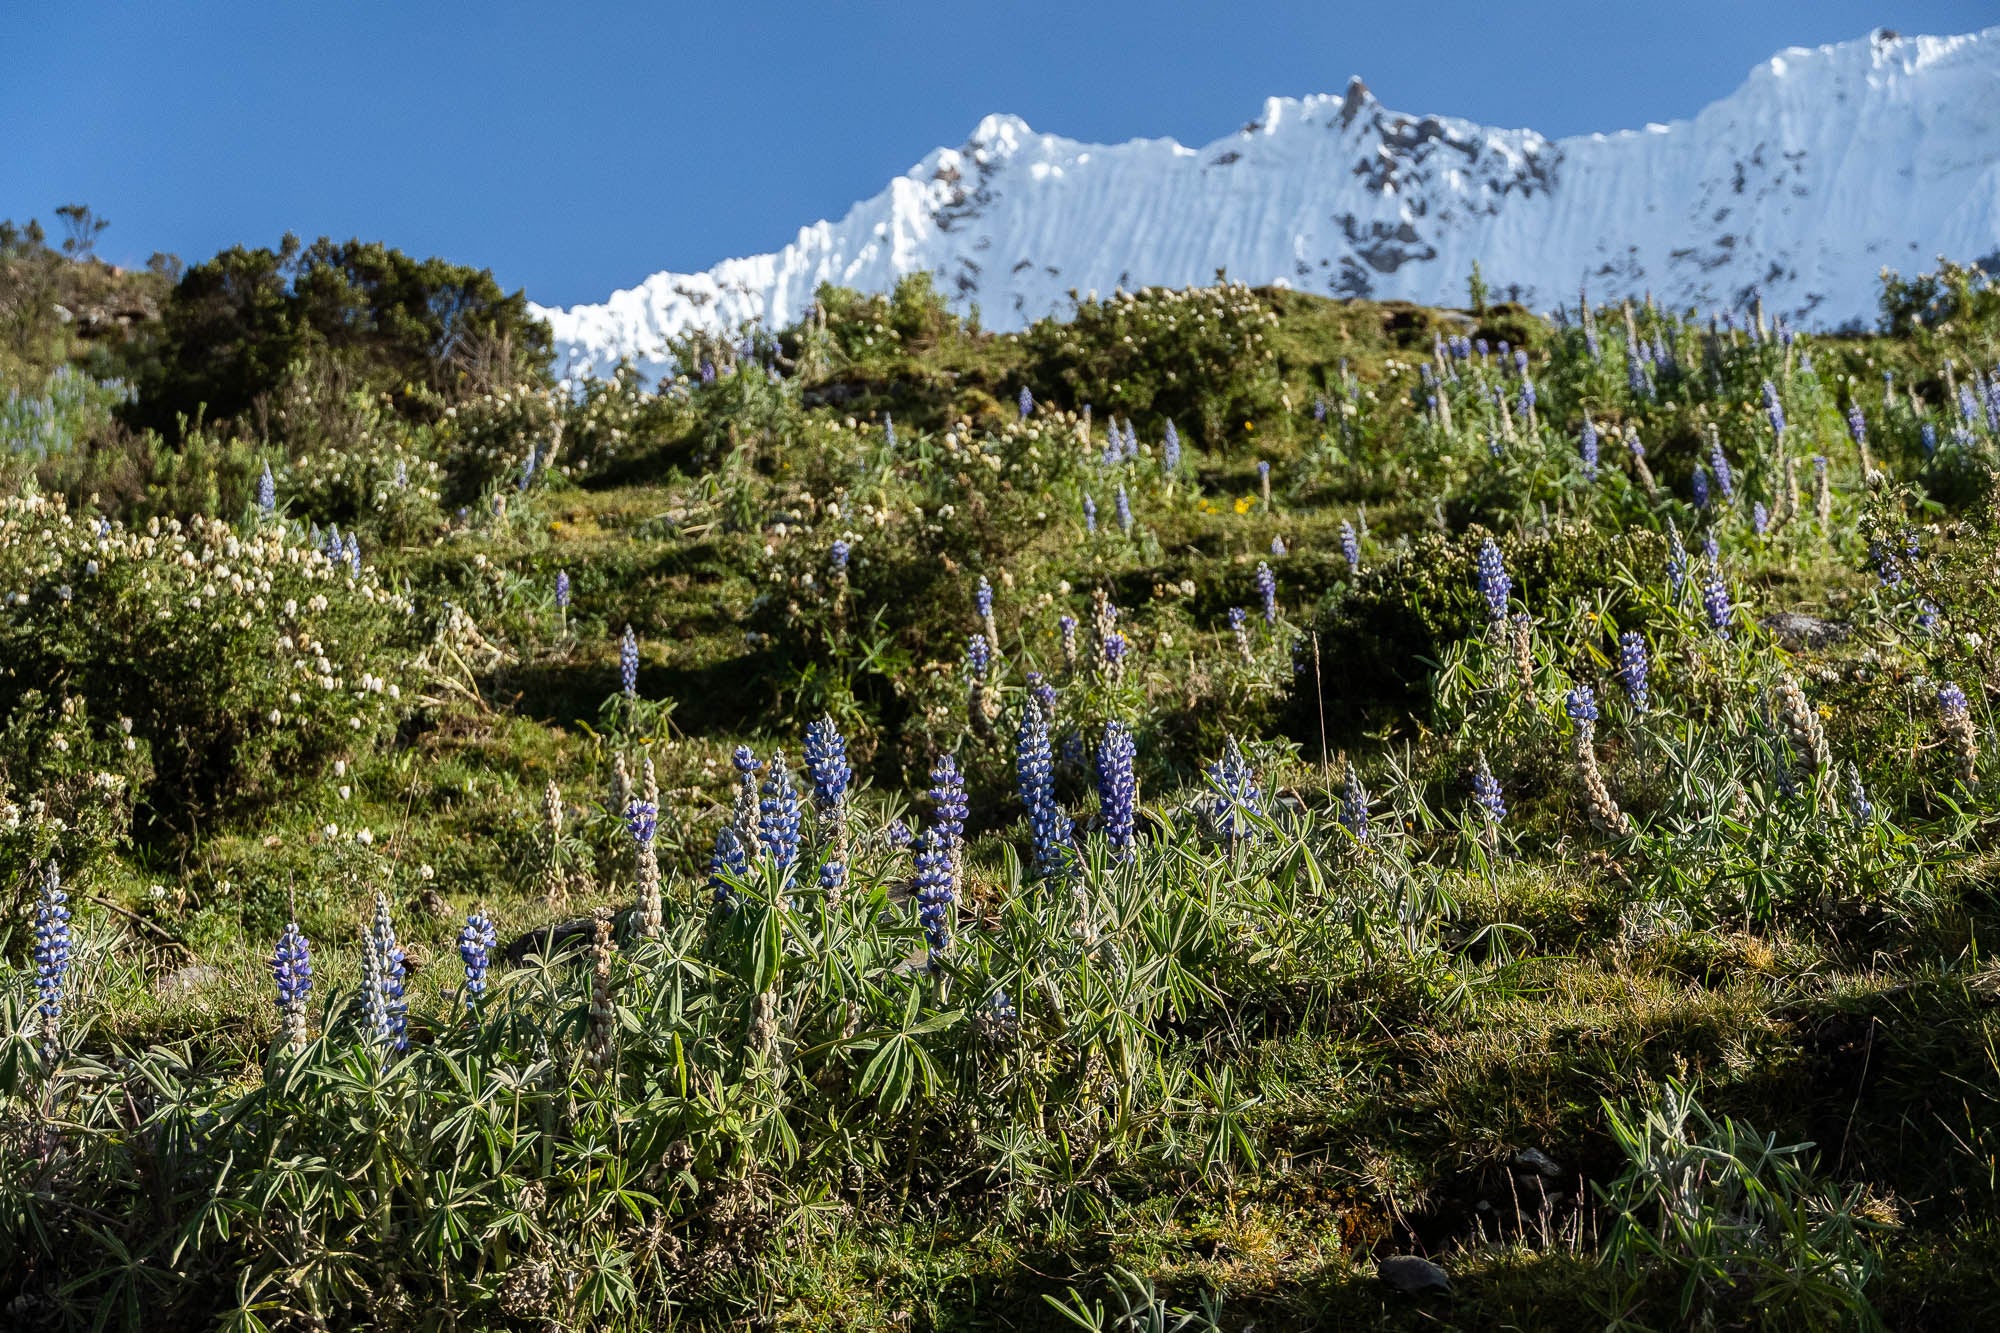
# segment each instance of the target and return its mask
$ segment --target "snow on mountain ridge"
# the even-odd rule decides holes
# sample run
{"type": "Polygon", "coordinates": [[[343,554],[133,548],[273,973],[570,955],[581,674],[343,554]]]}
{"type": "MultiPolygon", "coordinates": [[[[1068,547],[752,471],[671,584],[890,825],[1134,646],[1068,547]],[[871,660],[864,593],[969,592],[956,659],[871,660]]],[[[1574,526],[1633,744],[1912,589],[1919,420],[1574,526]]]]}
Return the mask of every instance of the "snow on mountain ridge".
{"type": "Polygon", "coordinates": [[[1674,307],[1740,306],[1760,292],[1769,308],[1804,324],[1835,325],[1871,318],[1880,267],[1917,268],[1941,253],[1968,259],[2000,254],[2000,27],[1958,37],[1871,37],[1819,48],[1790,48],[1755,66],[1739,89],[1684,121],[1561,139],[1444,116],[1413,116],[1386,109],[1357,77],[1343,93],[1267,99],[1257,120],[1198,149],[1160,138],[1097,146],[1037,132],[1017,115],[986,115],[959,147],[938,149],[839,219],[805,226],[789,246],[691,274],[658,273],[598,304],[536,311],[553,325],[561,369],[606,373],[624,356],[652,375],[665,371],[664,338],[691,327],[783,326],[806,313],[821,282],[886,292],[902,274],[928,269],[957,301],[979,303],[987,326],[1012,329],[1069,306],[1069,292],[1208,283],[1220,267],[1249,283],[1281,283],[1330,295],[1458,302],[1474,258],[1496,291],[1541,306],[1572,299],[1580,283],[1601,299],[1651,292],[1674,307]]]}

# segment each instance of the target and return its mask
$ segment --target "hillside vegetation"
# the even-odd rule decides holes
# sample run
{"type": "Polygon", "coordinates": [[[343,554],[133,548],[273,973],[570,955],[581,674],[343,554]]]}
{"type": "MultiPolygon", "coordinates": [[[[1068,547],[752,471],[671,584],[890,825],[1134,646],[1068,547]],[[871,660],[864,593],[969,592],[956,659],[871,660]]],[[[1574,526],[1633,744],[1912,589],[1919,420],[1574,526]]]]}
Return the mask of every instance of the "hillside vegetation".
{"type": "MultiPolygon", "coordinates": [[[[1842,339],[1644,306],[1448,311],[1219,286],[1082,297],[1071,318],[995,336],[954,315],[923,278],[878,298],[830,288],[798,327],[677,343],[678,379],[554,384],[543,330],[484,273],[324,240],[147,274],[154,303],[111,341],[40,328],[8,345],[0,579],[0,1323],[23,1328],[701,1329],[1972,1328],[2000,1317],[2000,971],[1989,960],[2000,774],[1993,769],[2000,293],[1969,269],[1886,282],[1882,335],[1842,339]]],[[[64,277],[93,262],[12,231],[3,257],[64,277]]]]}

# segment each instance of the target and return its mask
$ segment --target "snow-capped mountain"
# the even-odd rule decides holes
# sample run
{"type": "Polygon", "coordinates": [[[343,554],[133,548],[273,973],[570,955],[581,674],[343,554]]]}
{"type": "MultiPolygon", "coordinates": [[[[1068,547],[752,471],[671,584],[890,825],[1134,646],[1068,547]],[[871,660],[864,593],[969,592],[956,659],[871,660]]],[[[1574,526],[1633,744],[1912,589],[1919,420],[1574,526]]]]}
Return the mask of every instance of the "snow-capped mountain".
{"type": "Polygon", "coordinates": [[[1880,268],[1914,272],[1939,256],[2000,259],[2000,26],[1967,36],[1902,38],[1888,32],[1819,49],[1791,48],[1755,68],[1740,88],[1687,121],[1563,139],[1386,109],[1357,77],[1341,95],[1268,99],[1255,121],[1197,150],[1165,138],[1096,146],[1034,131],[1017,116],[987,116],[961,147],[939,149],[837,222],[815,222],[780,252],[724,262],[701,274],[659,273],[599,304],[536,311],[553,325],[561,370],[605,372],[626,356],[651,374],[665,371],[663,338],[691,326],[733,330],[747,320],[776,328],[800,318],[822,282],[884,292],[903,274],[929,269],[961,304],[977,303],[988,328],[1011,329],[1070,306],[1070,293],[1208,283],[1221,268],[1234,279],[1332,294],[1462,305],[1474,259],[1494,291],[1545,309],[1587,287],[1593,299],[1652,293],[1672,307],[1739,308],[1760,292],[1768,311],[1817,327],[1872,320],[1880,268]]]}

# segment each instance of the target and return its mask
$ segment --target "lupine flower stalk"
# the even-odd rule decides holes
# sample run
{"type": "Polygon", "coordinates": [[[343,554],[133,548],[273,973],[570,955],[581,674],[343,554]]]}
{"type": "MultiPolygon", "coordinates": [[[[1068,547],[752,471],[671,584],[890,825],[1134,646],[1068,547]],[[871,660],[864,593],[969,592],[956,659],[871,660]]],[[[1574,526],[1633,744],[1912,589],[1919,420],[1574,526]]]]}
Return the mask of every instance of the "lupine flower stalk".
{"type": "Polygon", "coordinates": [[[940,969],[951,942],[950,934],[951,918],[955,897],[954,889],[953,854],[937,826],[924,833],[915,856],[914,896],[918,904],[918,919],[926,937],[928,966],[934,972],[940,969]]]}
{"type": "Polygon", "coordinates": [[[1210,791],[1209,808],[1210,822],[1218,836],[1232,849],[1252,837],[1255,831],[1250,819],[1264,813],[1255,773],[1235,737],[1230,736],[1223,757],[1207,766],[1205,774],[1210,791]]]}
{"type": "Polygon", "coordinates": [[[1067,869],[1072,830],[1070,820],[1056,799],[1048,716],[1039,702],[1032,700],[1024,708],[1016,742],[1017,787],[1030,822],[1031,858],[1035,873],[1044,878],[1056,878],[1067,869]]]}
{"type": "Polygon", "coordinates": [[[1512,617],[1511,626],[1512,653],[1517,684],[1524,693],[1533,694],[1535,687],[1535,662],[1533,650],[1533,621],[1526,612],[1518,612],[1512,617]]]}
{"type": "Polygon", "coordinates": [[[657,782],[653,761],[648,757],[643,764],[643,796],[628,803],[625,813],[626,828],[633,840],[637,898],[632,924],[632,931],[640,938],[656,938],[662,927],[661,880],[655,843],[659,810],[657,782]]]}
{"type": "Polygon", "coordinates": [[[961,875],[964,829],[969,811],[962,773],[954,756],[946,753],[934,763],[930,774],[932,785],[928,793],[933,805],[933,831],[939,849],[949,857],[952,885],[958,884],[961,875]]]}
{"type": "Polygon", "coordinates": [[[844,863],[848,860],[847,797],[853,775],[845,740],[829,715],[808,726],[804,744],[805,765],[812,788],[812,798],[823,835],[828,835],[836,858],[844,863]]]}
{"type": "Polygon", "coordinates": [[[1623,433],[1623,440],[1633,464],[1635,474],[1649,499],[1657,498],[1657,483],[1647,461],[1644,445],[1635,427],[1627,423],[1623,433]]]}
{"type": "Polygon", "coordinates": [[[1574,758],[1587,812],[1593,824],[1608,835],[1623,837],[1631,832],[1631,825],[1612,797],[1599,769],[1594,748],[1594,731],[1599,715],[1594,693],[1589,686],[1577,686],[1566,696],[1566,710],[1575,725],[1573,736],[1574,758]]]}
{"type": "Polygon", "coordinates": [[[713,842],[709,868],[708,885],[716,907],[724,911],[734,910],[735,892],[731,884],[748,876],[748,862],[743,843],[732,826],[725,825],[719,829],[713,842]]]}
{"type": "Polygon", "coordinates": [[[497,930],[493,922],[483,914],[474,912],[468,916],[457,940],[465,977],[464,988],[465,1002],[468,1007],[474,1007],[486,989],[486,979],[490,966],[491,951],[497,946],[497,930]]]}
{"type": "Polygon", "coordinates": [[[1261,601],[1263,613],[1267,625],[1275,625],[1278,618],[1277,589],[1275,576],[1266,562],[1259,562],[1255,577],[1255,586],[1261,601]]]}
{"type": "Polygon", "coordinates": [[[1344,558],[1352,571],[1358,573],[1361,566],[1361,555],[1359,542],[1355,527],[1351,521],[1343,519],[1339,531],[1340,546],[1344,558]]]}
{"type": "Polygon", "coordinates": [[[378,892],[374,919],[364,946],[364,1016],[370,1041],[396,1051],[407,1049],[407,1002],[405,998],[406,958],[397,941],[387,898],[378,892]]]}
{"type": "Polygon", "coordinates": [[[1096,775],[1102,825],[1113,854],[1123,860],[1131,855],[1135,842],[1136,779],[1135,772],[1136,745],[1129,730],[1115,720],[1106,724],[1096,757],[1096,775]]]}
{"type": "Polygon", "coordinates": [[[1778,717],[1787,734],[1796,761],[1806,777],[1819,773],[1831,765],[1832,757],[1819,717],[1796,682],[1788,675],[1781,675],[1774,687],[1773,695],[1778,717]]]}
{"type": "Polygon", "coordinates": [[[1484,752],[1477,754],[1471,785],[1473,802],[1481,816],[1480,834],[1482,843],[1490,855],[1497,851],[1498,829],[1505,818],[1507,811],[1501,786],[1491,770],[1484,752]]]}
{"type": "Polygon", "coordinates": [[[1357,842],[1366,843],[1369,837],[1369,798],[1358,771],[1351,760],[1346,761],[1340,805],[1340,822],[1357,842]]]}
{"type": "Polygon", "coordinates": [[[746,851],[758,847],[761,810],[757,776],[762,767],[750,747],[738,745],[733,752],[732,763],[738,775],[732,806],[731,823],[740,844],[746,851]]]}
{"type": "Polygon", "coordinates": [[[1501,550],[1491,538],[1486,538],[1478,554],[1476,564],[1477,586],[1487,605],[1489,620],[1497,626],[1507,620],[1512,581],[1506,570],[1501,550]]]}
{"type": "Polygon", "coordinates": [[[591,965],[591,986],[585,1056],[590,1067],[600,1072],[609,1069],[614,1056],[615,1014],[612,987],[612,932],[613,914],[610,908],[601,906],[593,911],[593,937],[590,951],[591,965]]]}
{"type": "Polygon", "coordinates": [[[1961,687],[1948,681],[1937,690],[1940,728],[1956,763],[1957,776],[1962,784],[1969,787],[1975,782],[1979,749],[1967,697],[1961,687]]]}
{"type": "Polygon", "coordinates": [[[774,751],[762,786],[759,808],[758,841],[763,854],[775,865],[788,880],[798,857],[800,829],[802,821],[800,797],[782,751],[774,751]]]}
{"type": "Polygon", "coordinates": [[[639,647],[633,630],[629,623],[624,628],[620,646],[620,675],[623,694],[629,700],[636,699],[639,667],[639,647]]]}
{"type": "Polygon", "coordinates": [[[273,954],[271,968],[281,1022],[281,1038],[286,1048],[293,1051],[301,1050],[308,1038],[306,1003],[312,986],[312,968],[309,943],[295,922],[287,923],[273,954]]]}
{"type": "Polygon", "coordinates": [[[1620,661],[1617,677],[1633,708],[1643,713],[1649,706],[1649,657],[1644,637],[1638,631],[1626,631],[1620,635],[1620,661]]]}
{"type": "Polygon", "coordinates": [[[46,1061],[53,1062],[61,1053],[61,1019],[73,945],[67,894],[63,891],[60,870],[52,857],[43,868],[42,885],[36,908],[34,953],[43,1056],[46,1061]]]}

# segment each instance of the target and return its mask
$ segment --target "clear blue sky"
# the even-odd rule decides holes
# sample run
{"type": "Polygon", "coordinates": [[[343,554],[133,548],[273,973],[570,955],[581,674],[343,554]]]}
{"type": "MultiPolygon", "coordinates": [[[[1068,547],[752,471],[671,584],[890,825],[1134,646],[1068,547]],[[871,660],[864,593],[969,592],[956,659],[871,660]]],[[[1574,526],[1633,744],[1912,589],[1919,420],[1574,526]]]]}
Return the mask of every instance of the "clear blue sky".
{"type": "Polygon", "coordinates": [[[1200,144],[1252,119],[1265,96],[1339,91],[1358,72],[1389,106],[1566,134],[1685,117],[1735,87],[1752,65],[1785,46],[1853,39],[1882,24],[1907,33],[1960,33],[2000,22],[1995,0],[1589,3],[1428,0],[1391,6],[1285,0],[1241,3],[968,3],[524,4],[466,0],[69,3],[18,5],[0,28],[0,217],[52,219],[57,204],[86,201],[112,222],[99,249],[110,260],[138,263],[156,249],[198,260],[231,243],[274,244],[283,232],[368,238],[491,268],[503,283],[551,305],[598,298],[662,268],[689,270],[783,245],[803,223],[839,214],[938,145],[960,143],[984,113],[1011,110],[1039,128],[1093,141],[1165,135],[1200,144]]]}

